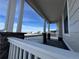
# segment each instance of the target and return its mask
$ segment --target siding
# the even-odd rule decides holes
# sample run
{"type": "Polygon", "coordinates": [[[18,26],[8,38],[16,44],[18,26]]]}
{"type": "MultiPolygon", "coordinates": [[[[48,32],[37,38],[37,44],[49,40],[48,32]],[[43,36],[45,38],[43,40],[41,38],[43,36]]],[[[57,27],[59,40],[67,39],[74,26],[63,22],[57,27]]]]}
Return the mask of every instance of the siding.
{"type": "MultiPolygon", "coordinates": [[[[68,14],[69,20],[69,34],[68,35],[64,34],[63,37],[66,43],[75,51],[79,52],[79,0],[68,0],[68,10],[69,16],[68,14]]],[[[64,28],[63,27],[63,29],[64,29],[64,28]]]]}

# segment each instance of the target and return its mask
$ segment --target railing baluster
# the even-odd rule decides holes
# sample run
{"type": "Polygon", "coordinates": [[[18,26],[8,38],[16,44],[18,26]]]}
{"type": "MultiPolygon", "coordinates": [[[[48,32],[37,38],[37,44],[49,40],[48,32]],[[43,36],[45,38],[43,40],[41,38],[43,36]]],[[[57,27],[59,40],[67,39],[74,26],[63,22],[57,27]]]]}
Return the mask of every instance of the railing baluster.
{"type": "Polygon", "coordinates": [[[19,59],[19,47],[16,47],[16,55],[15,59],[19,59]]]}
{"type": "Polygon", "coordinates": [[[28,59],[31,59],[31,53],[28,53],[28,59]]]}
{"type": "Polygon", "coordinates": [[[11,44],[11,50],[10,59],[13,59],[13,50],[14,46],[15,45],[11,44]]]}
{"type": "Polygon", "coordinates": [[[14,55],[14,45],[12,43],[12,59],[14,58],[13,53],[14,55]]]}
{"type": "Polygon", "coordinates": [[[8,59],[10,59],[11,55],[11,53],[12,45],[10,44],[9,52],[8,59]]]}
{"type": "Polygon", "coordinates": [[[26,51],[24,51],[23,54],[23,59],[26,59],[26,51]]]}
{"type": "Polygon", "coordinates": [[[22,49],[20,47],[19,59],[22,59],[22,49]]]}
{"type": "Polygon", "coordinates": [[[16,46],[14,45],[13,55],[13,59],[15,59],[16,53],[16,46]]]}
{"type": "Polygon", "coordinates": [[[14,45],[12,43],[12,52],[11,50],[12,54],[11,52],[11,58],[13,59],[13,55],[14,45]]]}

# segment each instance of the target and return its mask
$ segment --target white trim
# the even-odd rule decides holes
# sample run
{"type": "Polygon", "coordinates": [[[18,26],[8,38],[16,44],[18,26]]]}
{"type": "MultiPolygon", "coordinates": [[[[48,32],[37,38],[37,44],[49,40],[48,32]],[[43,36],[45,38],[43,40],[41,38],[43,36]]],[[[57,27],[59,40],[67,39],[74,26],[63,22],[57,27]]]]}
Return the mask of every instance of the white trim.
{"type": "Polygon", "coordinates": [[[70,21],[69,12],[69,4],[68,0],[67,1],[67,8],[68,20],[68,29],[69,33],[66,35],[70,36],[70,23],[69,19],[70,21]]]}
{"type": "Polygon", "coordinates": [[[70,51],[74,51],[70,46],[65,40],[64,38],[63,40],[64,42],[69,49],[70,51]]]}
{"type": "MultiPolygon", "coordinates": [[[[66,0],[67,5],[67,9],[68,21],[68,33],[65,33],[64,29],[64,25],[63,28],[63,34],[67,36],[70,36],[70,28],[69,23],[70,25],[69,16],[69,9],[68,0],[66,0]]],[[[63,21],[63,26],[64,24],[64,19],[63,21]]]]}

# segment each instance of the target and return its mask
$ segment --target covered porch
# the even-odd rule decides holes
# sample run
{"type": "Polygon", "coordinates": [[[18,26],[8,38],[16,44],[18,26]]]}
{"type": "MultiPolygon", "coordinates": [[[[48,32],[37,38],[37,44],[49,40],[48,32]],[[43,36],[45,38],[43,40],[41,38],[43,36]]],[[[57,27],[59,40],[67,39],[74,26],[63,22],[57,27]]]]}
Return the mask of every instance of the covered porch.
{"type": "Polygon", "coordinates": [[[66,13],[68,9],[64,6],[68,6],[69,4],[68,5],[68,0],[49,0],[51,1],[47,0],[20,0],[20,11],[19,15],[17,28],[17,32],[14,33],[13,30],[14,19],[15,13],[16,4],[16,0],[9,0],[8,10],[6,18],[5,28],[4,30],[0,30],[3,32],[0,32],[0,36],[2,37],[0,40],[1,40],[0,43],[0,48],[1,46],[0,52],[1,50],[0,54],[0,58],[3,59],[78,59],[79,57],[79,53],[73,52],[71,48],[64,42],[63,37],[63,21],[64,17],[68,16],[66,14],[68,13],[66,13]],[[31,34],[23,33],[21,32],[22,28],[23,13],[24,7],[24,2],[28,3],[44,20],[43,33],[37,34],[31,34]],[[50,30],[50,24],[53,24],[51,23],[56,23],[57,25],[57,32],[52,34],[52,32],[50,30]],[[46,32],[46,22],[48,25],[48,32],[46,32]]]}

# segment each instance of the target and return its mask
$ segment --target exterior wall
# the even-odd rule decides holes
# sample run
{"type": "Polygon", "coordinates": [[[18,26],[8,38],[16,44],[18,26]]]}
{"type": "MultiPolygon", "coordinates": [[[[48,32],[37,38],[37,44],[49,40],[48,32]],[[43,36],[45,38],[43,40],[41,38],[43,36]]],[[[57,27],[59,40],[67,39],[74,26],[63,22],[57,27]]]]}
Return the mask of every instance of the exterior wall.
{"type": "MultiPolygon", "coordinates": [[[[64,41],[68,44],[66,45],[70,46],[70,48],[74,51],[79,52],[79,0],[67,0],[68,13],[68,17],[69,25],[68,23],[69,27],[69,33],[67,34],[66,35],[63,31],[64,36],[63,34],[64,41]]],[[[64,23],[64,22],[63,21],[63,23],[64,23]]],[[[63,29],[64,29],[64,28],[63,27],[63,29]]]]}

